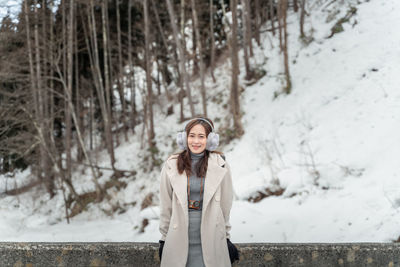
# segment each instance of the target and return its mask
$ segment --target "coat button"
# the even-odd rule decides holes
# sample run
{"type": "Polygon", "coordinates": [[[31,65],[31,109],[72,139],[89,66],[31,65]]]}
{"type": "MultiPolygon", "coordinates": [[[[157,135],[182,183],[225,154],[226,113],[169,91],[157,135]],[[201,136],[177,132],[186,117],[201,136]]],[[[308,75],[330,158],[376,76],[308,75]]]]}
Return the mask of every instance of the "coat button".
{"type": "Polygon", "coordinates": [[[177,224],[174,224],[173,227],[173,229],[177,229],[177,224]]]}
{"type": "Polygon", "coordinates": [[[216,201],[220,201],[220,197],[218,196],[216,196],[215,199],[216,201]]]}

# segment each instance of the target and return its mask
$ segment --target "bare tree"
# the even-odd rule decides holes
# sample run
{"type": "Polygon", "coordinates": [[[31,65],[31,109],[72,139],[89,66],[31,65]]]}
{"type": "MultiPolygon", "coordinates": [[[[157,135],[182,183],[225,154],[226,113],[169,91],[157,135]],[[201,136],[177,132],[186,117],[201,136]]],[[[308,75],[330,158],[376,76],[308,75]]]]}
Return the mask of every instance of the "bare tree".
{"type": "Polygon", "coordinates": [[[287,8],[288,4],[287,0],[280,0],[280,9],[279,7],[280,13],[280,20],[282,20],[283,21],[279,24],[283,27],[280,31],[283,35],[283,43],[282,47],[284,58],[285,79],[286,83],[284,90],[285,93],[288,94],[291,92],[291,82],[289,68],[288,44],[287,23],[287,8]]]}
{"type": "MultiPolygon", "coordinates": [[[[43,95],[43,101],[42,99],[43,107],[42,106],[43,114],[43,126],[45,130],[44,132],[47,140],[52,133],[52,130],[50,121],[54,118],[50,116],[50,96],[49,83],[50,85],[52,75],[50,73],[49,64],[47,63],[51,62],[51,43],[49,35],[49,31],[48,22],[50,26],[54,23],[51,21],[52,17],[52,13],[48,7],[50,1],[42,0],[41,3],[41,7],[42,11],[40,15],[41,25],[41,46],[44,51],[50,51],[50,53],[43,53],[42,65],[43,95]],[[47,19],[47,15],[51,19],[49,20],[47,19]]],[[[44,153],[43,166],[46,187],[51,197],[55,194],[54,187],[55,187],[53,171],[52,170],[50,159],[47,153],[44,153]]]]}
{"type": "MultiPolygon", "coordinates": [[[[174,10],[170,0],[166,0],[167,4],[167,7],[170,18],[172,28],[173,32],[173,36],[178,50],[179,63],[181,76],[183,76],[183,80],[185,85],[191,113],[192,117],[195,117],[195,112],[194,105],[192,100],[191,91],[189,83],[189,78],[186,69],[186,61],[185,52],[181,42],[178,36],[178,30],[176,24],[176,18],[174,10]]],[[[183,119],[182,115],[180,119],[183,119]]],[[[184,38],[183,34],[181,37],[184,38]]]]}
{"type": "Polygon", "coordinates": [[[252,57],[254,56],[253,48],[252,43],[252,36],[251,17],[251,8],[249,0],[242,0],[242,2],[244,5],[244,19],[243,24],[244,22],[246,31],[245,33],[245,42],[249,50],[249,56],[252,57]]]}
{"type": "MultiPolygon", "coordinates": [[[[65,176],[61,161],[61,157],[58,153],[54,140],[53,134],[47,135],[44,126],[45,118],[43,118],[44,111],[43,96],[45,92],[39,92],[42,88],[39,89],[39,84],[41,87],[40,76],[41,70],[40,66],[41,62],[39,50],[39,35],[37,14],[38,2],[35,0],[34,4],[35,20],[34,31],[35,53],[32,47],[30,28],[30,21],[29,17],[30,9],[26,0],[24,4],[25,12],[25,23],[27,38],[30,78],[31,89],[33,102],[33,114],[24,106],[20,106],[21,110],[29,117],[33,126],[36,131],[36,139],[38,142],[40,150],[40,157],[39,161],[40,166],[47,166],[43,164],[43,159],[50,159],[52,162],[54,167],[61,178],[67,185],[71,194],[75,196],[79,202],[79,197],[74,188],[70,179],[65,176]],[[41,110],[39,107],[39,103],[42,105],[41,110]],[[35,54],[35,63],[33,58],[34,53],[35,54]],[[36,62],[36,69],[33,67],[36,62]]],[[[38,177],[42,177],[44,170],[40,170],[38,177]]],[[[54,193],[49,192],[51,196],[54,193]]]]}
{"type": "Polygon", "coordinates": [[[120,1],[122,0],[115,0],[116,2],[116,19],[117,29],[118,57],[118,68],[119,76],[117,80],[117,86],[121,104],[121,119],[124,126],[124,130],[123,131],[126,142],[128,139],[126,130],[128,129],[126,118],[126,105],[124,88],[125,86],[122,81],[123,69],[122,49],[121,30],[121,26],[120,5],[120,1]]]}
{"type": "Polygon", "coordinates": [[[130,117],[131,123],[131,128],[133,133],[135,132],[136,120],[136,92],[135,75],[134,71],[132,55],[133,51],[132,50],[132,4],[133,0],[128,0],[128,53],[129,75],[130,86],[131,92],[130,91],[131,96],[130,102],[131,106],[131,113],[130,117]]]}
{"type": "MultiPolygon", "coordinates": [[[[71,179],[72,168],[71,153],[72,131],[71,112],[69,103],[72,102],[72,97],[73,59],[73,32],[74,10],[74,0],[69,0],[69,13],[67,27],[67,35],[63,37],[64,47],[67,47],[66,54],[67,52],[67,67],[65,70],[67,78],[66,85],[66,90],[68,90],[65,95],[65,115],[66,135],[65,139],[66,167],[66,173],[67,179],[71,179]]],[[[63,19],[67,19],[66,15],[63,19]]],[[[65,8],[65,3],[62,7],[65,8]]]]}
{"type": "MultiPolygon", "coordinates": [[[[67,70],[67,80],[64,79],[61,71],[57,68],[58,73],[61,78],[59,80],[62,84],[65,92],[66,104],[69,111],[68,114],[73,120],[75,125],[79,125],[72,99],[72,86],[73,82],[72,78],[73,70],[73,59],[74,27],[75,13],[74,15],[75,5],[74,0],[70,0],[68,25],[67,32],[67,70]]],[[[97,180],[98,175],[94,169],[93,164],[91,160],[86,151],[81,132],[79,127],[76,127],[78,141],[81,148],[84,154],[85,158],[89,163],[90,169],[92,173],[92,179],[96,187],[97,195],[98,199],[101,199],[103,196],[103,191],[100,185],[97,180]]],[[[72,184],[70,174],[67,173],[66,181],[72,184]]],[[[70,147],[67,149],[71,149],[70,147]]]]}
{"type": "Polygon", "coordinates": [[[274,0],[269,0],[269,14],[271,25],[272,32],[275,37],[275,26],[274,19],[275,21],[274,8],[274,0]]]}
{"type": "Polygon", "coordinates": [[[210,35],[211,39],[210,60],[210,72],[214,83],[216,82],[215,75],[214,77],[215,59],[215,45],[214,26],[214,7],[213,0],[210,0],[209,4],[210,8],[210,35]]]}
{"type": "Polygon", "coordinates": [[[143,3],[144,16],[145,34],[145,52],[146,76],[147,94],[147,98],[148,118],[150,126],[148,130],[148,140],[149,148],[151,149],[155,147],[155,140],[154,142],[155,135],[154,131],[153,110],[153,104],[152,81],[151,77],[150,56],[150,43],[149,34],[150,36],[149,27],[149,23],[148,4],[148,0],[144,0],[143,3]]]}
{"type": "Polygon", "coordinates": [[[298,10],[298,0],[293,0],[293,8],[294,12],[297,12],[298,10]]]}
{"type": "MultiPolygon", "coordinates": [[[[170,93],[167,87],[168,85],[171,81],[168,71],[168,67],[169,63],[167,59],[168,57],[162,53],[168,53],[169,49],[168,43],[164,33],[157,6],[154,0],[151,0],[152,5],[156,20],[158,29],[160,34],[163,46],[163,48],[159,49],[158,50],[160,54],[157,55],[161,57],[160,58],[162,63],[160,64],[157,59],[157,64],[159,65],[159,69],[161,69],[161,73],[163,78],[162,81],[164,84],[164,86],[167,96],[168,99],[172,99],[173,97],[170,93]]],[[[179,70],[179,66],[178,62],[179,62],[176,52],[174,50],[173,56],[174,60],[171,62],[176,71],[178,76],[180,76],[179,70]]]]}
{"type": "Polygon", "coordinates": [[[230,5],[231,3],[232,20],[230,42],[230,47],[232,67],[231,98],[231,108],[233,117],[235,132],[236,137],[240,137],[244,132],[243,127],[241,122],[240,99],[239,85],[238,81],[239,69],[238,50],[237,31],[238,26],[237,19],[237,4],[236,0],[231,0],[230,5]]]}
{"type": "Polygon", "coordinates": [[[246,74],[245,79],[250,80],[252,77],[252,72],[250,67],[249,58],[249,51],[251,47],[251,37],[250,32],[251,30],[249,26],[250,25],[249,20],[250,20],[248,11],[247,7],[248,5],[247,0],[242,0],[242,14],[243,30],[244,34],[243,47],[243,51],[245,67],[246,74]]]}
{"type": "MultiPolygon", "coordinates": [[[[74,46],[74,62],[75,88],[75,112],[77,121],[75,126],[77,132],[79,129],[81,136],[85,136],[85,128],[84,124],[85,120],[85,115],[84,113],[85,109],[84,104],[86,99],[81,96],[81,89],[80,91],[81,84],[81,80],[83,80],[83,76],[79,70],[79,51],[78,46],[79,38],[78,40],[77,17],[77,4],[75,1],[74,9],[73,32],[74,38],[73,42],[74,46]]],[[[84,150],[81,145],[77,145],[77,151],[76,160],[81,163],[85,158],[85,154],[84,150]]],[[[80,144],[79,138],[76,134],[76,144],[80,144]]]]}
{"type": "Polygon", "coordinates": [[[261,47],[260,32],[260,27],[262,23],[260,14],[261,10],[260,5],[260,0],[255,0],[255,6],[254,11],[255,9],[254,28],[255,34],[254,34],[256,41],[259,47],[260,45],[261,47]]]}
{"type": "Polygon", "coordinates": [[[279,42],[280,52],[283,52],[283,35],[282,30],[283,32],[282,17],[283,19],[282,2],[284,0],[276,0],[278,1],[277,8],[278,24],[278,28],[279,42]]]}
{"type": "MultiPolygon", "coordinates": [[[[42,62],[44,58],[41,52],[42,45],[41,40],[44,44],[43,38],[46,36],[40,36],[39,25],[43,20],[39,15],[39,4],[38,0],[34,0],[34,6],[34,54],[35,58],[34,62],[35,68],[35,80],[34,78],[35,86],[34,95],[36,108],[35,111],[35,119],[39,126],[38,126],[43,135],[47,136],[48,129],[45,122],[46,120],[45,116],[46,98],[45,83],[43,79],[43,73],[42,62]]],[[[38,177],[43,181],[50,196],[54,196],[54,182],[51,177],[49,169],[50,167],[48,160],[49,159],[46,152],[46,140],[47,139],[43,138],[39,146],[39,158],[40,162],[38,170],[38,177]]],[[[29,27],[29,24],[26,26],[29,27]]]]}
{"type": "Polygon", "coordinates": [[[196,11],[195,0],[191,0],[192,13],[193,19],[193,25],[194,31],[196,35],[196,40],[198,53],[197,54],[200,66],[201,86],[201,92],[203,108],[203,112],[204,116],[208,117],[207,114],[206,92],[206,90],[204,82],[205,76],[204,69],[204,65],[202,57],[203,55],[201,42],[201,38],[199,29],[199,25],[197,13],[196,11]]]}
{"type": "Polygon", "coordinates": [[[110,106],[110,87],[108,70],[107,41],[107,34],[106,30],[107,28],[105,24],[106,7],[104,2],[101,7],[102,11],[103,33],[103,42],[104,66],[105,85],[104,87],[102,73],[100,68],[98,44],[97,38],[96,21],[94,11],[94,5],[93,0],[90,0],[88,8],[88,25],[90,33],[91,39],[91,43],[94,49],[91,49],[87,41],[88,50],[93,54],[89,57],[92,67],[92,72],[94,76],[95,86],[97,94],[97,97],[99,101],[104,128],[107,148],[110,157],[111,165],[114,168],[115,161],[114,148],[111,128],[112,126],[110,106]]]}
{"type": "Polygon", "coordinates": [[[300,26],[300,38],[304,38],[305,37],[304,28],[304,24],[305,12],[306,14],[305,9],[305,4],[306,0],[299,0],[301,1],[300,4],[300,24],[299,22],[300,26]]]}
{"type": "Polygon", "coordinates": [[[105,98],[107,117],[105,115],[106,121],[104,121],[105,127],[105,132],[108,145],[109,155],[110,153],[111,164],[112,168],[116,168],[114,166],[115,162],[114,147],[113,137],[111,128],[112,128],[111,102],[112,92],[109,67],[111,64],[109,56],[109,47],[108,42],[109,38],[108,29],[108,1],[102,1],[101,12],[102,16],[102,30],[103,46],[104,70],[105,90],[105,94],[106,100],[105,98]]]}

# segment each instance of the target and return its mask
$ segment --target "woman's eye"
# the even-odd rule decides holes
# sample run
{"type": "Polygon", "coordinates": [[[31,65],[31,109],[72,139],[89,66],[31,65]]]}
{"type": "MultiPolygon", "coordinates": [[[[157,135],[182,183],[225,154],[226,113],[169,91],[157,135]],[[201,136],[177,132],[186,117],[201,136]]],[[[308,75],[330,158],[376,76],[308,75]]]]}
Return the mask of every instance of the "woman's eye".
{"type": "MultiPolygon", "coordinates": [[[[204,139],[207,137],[203,136],[198,136],[199,139],[204,139]]],[[[193,135],[189,135],[189,138],[195,138],[197,137],[193,135]]]]}

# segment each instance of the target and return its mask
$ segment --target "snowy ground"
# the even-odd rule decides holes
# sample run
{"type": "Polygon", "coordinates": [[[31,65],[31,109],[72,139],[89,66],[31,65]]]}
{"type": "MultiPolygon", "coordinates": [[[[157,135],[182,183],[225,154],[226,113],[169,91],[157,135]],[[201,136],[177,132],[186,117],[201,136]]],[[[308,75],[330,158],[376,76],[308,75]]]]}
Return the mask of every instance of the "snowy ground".
{"type": "MultiPolygon", "coordinates": [[[[313,31],[314,41],[307,46],[301,44],[298,38],[298,15],[293,13],[289,18],[289,40],[290,68],[293,86],[291,95],[272,96],[282,88],[283,77],[282,56],[278,52],[277,38],[264,35],[261,48],[256,46],[253,64],[266,69],[268,74],[252,86],[246,87],[242,100],[244,115],[243,120],[246,132],[243,137],[222,148],[232,168],[236,196],[231,213],[232,241],[237,242],[389,242],[400,236],[400,173],[399,168],[400,128],[398,124],[400,117],[400,33],[395,26],[400,24],[400,2],[396,0],[372,0],[355,5],[358,13],[344,24],[344,31],[329,38],[331,28],[339,18],[343,17],[354,1],[338,1],[328,6],[329,1],[322,5],[310,5],[312,16],[307,19],[308,36],[313,31]],[[271,185],[272,177],[279,179],[280,185],[286,189],[283,195],[266,198],[255,204],[246,200],[271,185]],[[326,20],[337,8],[338,12],[333,21],[326,20]]],[[[134,178],[124,178],[128,185],[122,192],[109,192],[114,196],[112,202],[90,207],[88,211],[73,218],[69,225],[63,218],[64,210],[61,193],[50,202],[41,190],[21,195],[17,198],[0,196],[0,241],[145,241],[156,242],[159,238],[157,197],[153,198],[155,205],[140,211],[140,203],[146,194],[153,192],[157,195],[159,169],[148,173],[139,172],[134,178]],[[123,204],[127,212],[110,217],[104,214],[117,202],[123,204]],[[143,234],[139,232],[143,218],[150,220],[143,234]]],[[[172,143],[176,132],[183,128],[174,116],[165,117],[160,111],[156,111],[157,142],[163,159],[175,149],[172,143]]],[[[135,136],[131,136],[129,141],[117,148],[118,161],[117,166],[124,169],[139,169],[138,161],[144,154],[135,136]]],[[[218,83],[214,85],[208,80],[207,85],[226,96],[229,83],[229,63],[224,63],[217,70],[218,83]]],[[[224,127],[223,103],[210,102],[210,117],[216,121],[217,129],[224,127]]],[[[80,192],[91,190],[90,173],[77,170],[74,180],[81,181],[80,192]]],[[[29,177],[29,170],[17,175],[21,182],[29,177]]],[[[98,159],[99,164],[107,165],[107,155],[98,159]]],[[[5,188],[4,181],[12,180],[1,178],[0,190],[5,188]]]]}

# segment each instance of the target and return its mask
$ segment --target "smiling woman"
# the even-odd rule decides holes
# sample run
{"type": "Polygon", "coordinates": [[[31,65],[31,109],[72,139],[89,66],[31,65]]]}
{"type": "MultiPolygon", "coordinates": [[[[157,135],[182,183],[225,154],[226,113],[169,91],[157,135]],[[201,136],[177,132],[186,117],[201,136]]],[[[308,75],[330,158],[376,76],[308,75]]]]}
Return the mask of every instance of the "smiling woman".
{"type": "Polygon", "coordinates": [[[161,261],[161,266],[200,267],[204,266],[211,267],[222,267],[231,266],[232,262],[238,258],[238,252],[236,248],[229,240],[231,227],[229,220],[233,197],[232,178],[230,168],[221,152],[215,151],[219,142],[219,135],[215,133],[212,121],[207,118],[194,118],[186,125],[185,130],[177,135],[177,143],[183,151],[168,158],[161,171],[160,192],[160,231],[162,235],[160,242],[160,248],[159,253],[161,261]]]}

